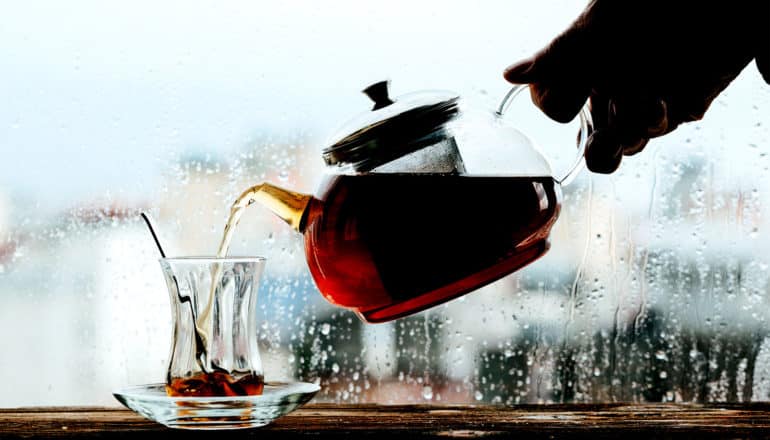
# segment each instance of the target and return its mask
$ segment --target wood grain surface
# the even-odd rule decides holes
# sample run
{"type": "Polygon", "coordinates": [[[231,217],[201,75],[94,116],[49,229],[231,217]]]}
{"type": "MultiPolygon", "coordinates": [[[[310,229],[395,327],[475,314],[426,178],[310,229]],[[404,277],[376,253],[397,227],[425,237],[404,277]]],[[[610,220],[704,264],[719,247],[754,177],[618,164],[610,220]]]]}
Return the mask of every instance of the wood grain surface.
{"type": "Polygon", "coordinates": [[[728,405],[633,404],[589,405],[541,405],[506,407],[499,406],[381,405],[360,405],[309,404],[265,427],[249,429],[222,431],[198,431],[169,429],[123,408],[79,407],[24,408],[0,409],[0,438],[148,438],[148,434],[159,433],[163,439],[218,438],[225,439],[350,438],[365,439],[386,437],[395,440],[411,438],[610,438],[770,438],[770,403],[728,405]]]}

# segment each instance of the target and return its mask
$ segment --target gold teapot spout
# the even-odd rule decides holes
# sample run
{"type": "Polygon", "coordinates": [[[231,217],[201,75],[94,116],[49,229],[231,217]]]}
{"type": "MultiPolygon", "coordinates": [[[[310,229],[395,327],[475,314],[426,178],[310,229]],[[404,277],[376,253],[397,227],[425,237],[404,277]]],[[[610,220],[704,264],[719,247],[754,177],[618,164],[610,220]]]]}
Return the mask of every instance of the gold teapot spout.
{"type": "Polygon", "coordinates": [[[301,233],[303,228],[302,219],[312,197],[312,196],[292,191],[267,183],[261,183],[250,188],[243,192],[231,209],[231,214],[237,210],[241,212],[243,208],[255,202],[258,202],[290,225],[296,231],[301,233]]]}
{"type": "Polygon", "coordinates": [[[246,207],[256,202],[267,208],[287,223],[297,232],[303,232],[305,225],[303,221],[312,196],[295,192],[267,183],[261,183],[250,188],[243,192],[232,205],[229,217],[217,255],[219,257],[225,257],[235,228],[246,207]]]}

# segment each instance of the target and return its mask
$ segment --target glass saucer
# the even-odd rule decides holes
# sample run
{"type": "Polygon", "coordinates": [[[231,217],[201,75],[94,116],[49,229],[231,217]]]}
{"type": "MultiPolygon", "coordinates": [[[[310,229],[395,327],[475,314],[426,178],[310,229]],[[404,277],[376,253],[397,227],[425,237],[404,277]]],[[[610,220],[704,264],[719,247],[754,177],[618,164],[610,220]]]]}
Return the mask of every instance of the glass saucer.
{"type": "Polygon", "coordinates": [[[266,383],[262,395],[223,397],[171,397],[166,394],[165,384],[159,383],[128,387],[113,392],[114,397],[128,408],[147,418],[171,428],[188,429],[235,429],[259,427],[266,425],[278,418],[289,413],[311,400],[320,389],[318,385],[302,382],[291,382],[287,383],[266,383]]]}

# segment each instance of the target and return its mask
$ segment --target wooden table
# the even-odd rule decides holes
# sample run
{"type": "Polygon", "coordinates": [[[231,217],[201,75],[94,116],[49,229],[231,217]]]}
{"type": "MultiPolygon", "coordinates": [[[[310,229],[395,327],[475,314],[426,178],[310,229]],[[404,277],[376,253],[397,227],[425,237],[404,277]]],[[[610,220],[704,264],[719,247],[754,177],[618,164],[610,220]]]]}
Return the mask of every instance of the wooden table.
{"type": "Polygon", "coordinates": [[[511,407],[489,406],[426,405],[388,406],[370,404],[360,405],[309,404],[265,427],[252,429],[224,431],[197,431],[168,429],[123,408],[70,407],[0,409],[0,438],[148,438],[149,433],[159,433],[163,439],[214,438],[230,439],[345,438],[369,439],[386,437],[392,440],[405,440],[409,438],[620,438],[624,440],[630,438],[770,438],[770,403],[712,405],[646,404],[566,405],[534,405],[511,407]]]}

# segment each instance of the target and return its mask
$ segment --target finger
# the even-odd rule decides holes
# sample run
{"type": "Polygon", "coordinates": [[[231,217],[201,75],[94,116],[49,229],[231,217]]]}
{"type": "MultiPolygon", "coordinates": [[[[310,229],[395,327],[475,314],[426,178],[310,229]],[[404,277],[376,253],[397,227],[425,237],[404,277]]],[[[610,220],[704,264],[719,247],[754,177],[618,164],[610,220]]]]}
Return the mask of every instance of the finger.
{"type": "Polygon", "coordinates": [[[620,142],[631,149],[643,139],[662,135],[668,131],[668,118],[667,107],[664,100],[645,96],[626,97],[614,97],[609,100],[609,107],[608,124],[615,132],[620,142]]]}
{"type": "Polygon", "coordinates": [[[609,125],[608,121],[609,117],[610,101],[608,95],[594,90],[590,97],[590,108],[593,125],[596,130],[606,129],[609,125]]]}
{"type": "Polygon", "coordinates": [[[631,142],[621,143],[622,148],[622,152],[624,156],[631,156],[636,154],[642,151],[647,144],[648,144],[649,140],[648,138],[641,138],[631,142]]]}
{"type": "Polygon", "coordinates": [[[612,130],[604,129],[594,131],[589,137],[587,142],[585,155],[586,165],[589,170],[596,173],[609,174],[617,170],[620,165],[622,158],[622,147],[612,132],[612,130]]]}
{"type": "Polygon", "coordinates": [[[649,141],[650,137],[660,136],[668,132],[669,125],[668,120],[667,105],[663,100],[643,95],[632,97],[617,97],[609,100],[607,118],[609,127],[612,131],[621,147],[622,154],[626,156],[634,155],[642,151],[649,141]]]}
{"type": "Polygon", "coordinates": [[[666,133],[673,132],[680,124],[696,121],[702,119],[710,103],[704,102],[705,98],[698,96],[693,96],[693,93],[682,93],[681,96],[671,97],[667,102],[667,114],[668,124],[666,133]]]}
{"type": "Polygon", "coordinates": [[[656,106],[650,114],[645,132],[648,137],[654,137],[661,136],[669,132],[668,107],[664,100],[661,99],[657,101],[656,106]]]}
{"type": "Polygon", "coordinates": [[[585,156],[587,168],[591,171],[598,173],[608,174],[613,172],[619,167],[622,157],[622,147],[609,127],[609,100],[607,96],[601,93],[594,91],[590,99],[590,106],[594,129],[587,142],[585,156]]]}
{"type": "Polygon", "coordinates": [[[573,82],[566,82],[550,84],[537,82],[531,85],[530,90],[533,102],[549,117],[557,122],[566,123],[571,121],[585,104],[589,96],[590,88],[584,84],[573,82]]]}

